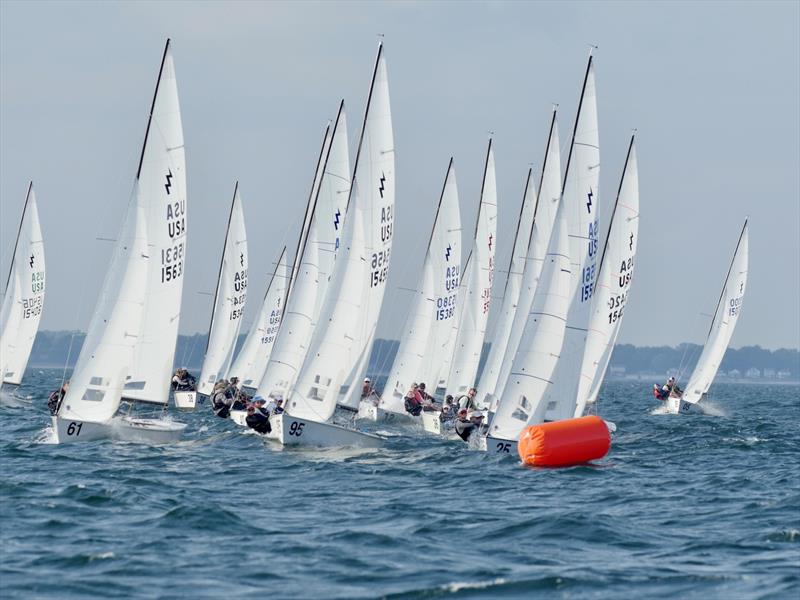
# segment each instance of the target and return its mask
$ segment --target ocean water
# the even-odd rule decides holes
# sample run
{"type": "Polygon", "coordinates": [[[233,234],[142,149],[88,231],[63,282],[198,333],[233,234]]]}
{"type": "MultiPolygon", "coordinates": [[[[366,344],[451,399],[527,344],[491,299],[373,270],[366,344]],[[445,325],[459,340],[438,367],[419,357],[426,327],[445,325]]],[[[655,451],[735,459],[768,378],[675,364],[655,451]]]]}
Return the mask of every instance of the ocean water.
{"type": "Polygon", "coordinates": [[[595,465],[556,470],[524,468],[517,459],[469,451],[464,443],[378,426],[391,437],[383,449],[373,452],[284,450],[203,410],[175,417],[189,423],[185,441],[165,448],[114,442],[50,445],[45,395],[60,381],[60,372],[34,370],[15,398],[0,399],[1,532],[0,598],[664,598],[798,598],[800,587],[800,388],[793,386],[716,386],[712,415],[654,416],[649,384],[608,383],[601,394],[600,413],[618,425],[610,455],[595,465]]]}

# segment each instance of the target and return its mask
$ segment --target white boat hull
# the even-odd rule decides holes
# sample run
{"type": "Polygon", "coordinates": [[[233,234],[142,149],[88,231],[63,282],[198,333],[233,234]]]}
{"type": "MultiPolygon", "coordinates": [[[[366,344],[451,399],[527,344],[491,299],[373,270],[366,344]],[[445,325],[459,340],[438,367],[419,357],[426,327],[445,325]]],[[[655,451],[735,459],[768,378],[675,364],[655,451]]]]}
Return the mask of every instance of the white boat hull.
{"type": "Polygon", "coordinates": [[[418,422],[418,419],[407,413],[403,414],[387,410],[380,406],[376,406],[372,401],[362,400],[359,405],[357,418],[377,422],[384,422],[396,424],[412,424],[418,422]]]}
{"type": "Polygon", "coordinates": [[[694,405],[688,402],[683,401],[680,397],[670,397],[664,401],[665,414],[686,414],[691,412],[694,405]]]}
{"type": "Polygon", "coordinates": [[[276,440],[285,446],[338,447],[377,448],[383,445],[384,439],[376,435],[365,433],[329,423],[322,423],[294,417],[284,413],[270,417],[272,432],[266,437],[276,440]]]}
{"type": "Polygon", "coordinates": [[[442,423],[440,417],[440,412],[436,411],[423,411],[421,414],[423,428],[426,432],[438,435],[442,434],[442,423]]]}
{"type": "Polygon", "coordinates": [[[230,420],[240,426],[244,427],[248,427],[246,422],[247,412],[243,410],[231,410],[229,415],[230,420]]]}
{"type": "Polygon", "coordinates": [[[489,436],[479,436],[476,448],[479,450],[497,454],[517,455],[517,440],[511,440],[489,436]]]}
{"type": "Polygon", "coordinates": [[[118,416],[105,423],[96,423],[71,419],[65,419],[56,416],[51,417],[57,443],[65,443],[105,439],[152,444],[166,444],[176,442],[180,440],[186,427],[184,423],[156,419],[140,418],[128,416],[118,416]]]}
{"type": "Polygon", "coordinates": [[[194,391],[175,391],[173,395],[175,407],[178,409],[187,410],[191,410],[195,409],[198,402],[198,393],[194,391]]]}

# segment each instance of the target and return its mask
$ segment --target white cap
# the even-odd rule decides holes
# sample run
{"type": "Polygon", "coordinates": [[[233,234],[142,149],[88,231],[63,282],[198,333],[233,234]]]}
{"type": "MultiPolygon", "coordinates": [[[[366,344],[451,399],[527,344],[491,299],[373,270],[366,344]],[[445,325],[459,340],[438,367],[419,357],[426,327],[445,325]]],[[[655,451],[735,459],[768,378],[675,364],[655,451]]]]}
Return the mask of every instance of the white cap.
{"type": "Polygon", "coordinates": [[[468,414],[468,418],[472,419],[473,418],[482,418],[485,416],[483,411],[479,410],[474,410],[476,411],[473,411],[468,414]]]}
{"type": "Polygon", "coordinates": [[[366,383],[370,383],[370,378],[366,377],[365,379],[364,377],[364,382],[366,383]]]}

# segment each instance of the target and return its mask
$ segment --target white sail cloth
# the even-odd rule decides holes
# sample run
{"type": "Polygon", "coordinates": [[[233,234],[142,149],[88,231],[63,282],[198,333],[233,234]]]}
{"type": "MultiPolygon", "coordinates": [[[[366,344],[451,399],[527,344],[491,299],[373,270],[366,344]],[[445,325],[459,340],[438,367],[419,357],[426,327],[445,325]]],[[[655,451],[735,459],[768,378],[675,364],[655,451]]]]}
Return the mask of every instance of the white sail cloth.
{"type": "Polygon", "coordinates": [[[419,288],[415,291],[411,309],[405,323],[398,350],[385,387],[380,407],[388,411],[405,414],[404,397],[413,382],[433,382],[440,366],[442,350],[450,336],[451,323],[454,319],[458,289],[461,228],[457,185],[452,157],[447,172],[423,265],[419,288]]]}
{"type": "Polygon", "coordinates": [[[22,380],[39,325],[43,309],[45,289],[45,261],[43,241],[33,183],[29,185],[4,295],[0,318],[0,384],[5,383],[18,385],[22,380]]]}
{"type": "Polygon", "coordinates": [[[126,398],[165,405],[168,400],[180,315],[186,256],[187,228],[187,199],[184,143],[174,63],[170,45],[167,41],[152,106],[137,176],[138,192],[142,197],[148,243],[149,273],[146,287],[148,300],[146,304],[142,329],[124,392],[126,398]]]}
{"type": "Polygon", "coordinates": [[[361,382],[367,369],[387,282],[394,230],[395,214],[395,165],[394,142],[386,62],[381,44],[378,51],[352,180],[358,184],[351,192],[351,205],[356,194],[364,195],[358,202],[361,208],[367,266],[366,280],[361,288],[363,296],[360,302],[362,313],[357,322],[351,356],[340,358],[348,367],[338,402],[352,409],[357,409],[360,400],[361,382]]]}
{"type": "Polygon", "coordinates": [[[591,313],[577,394],[577,405],[573,416],[579,417],[583,415],[586,405],[595,402],[604,378],[619,332],[629,295],[635,263],[638,240],[639,202],[638,165],[633,137],[629,147],[617,197],[612,214],[592,303],[591,313]]]}
{"type": "Polygon", "coordinates": [[[510,374],[512,364],[520,343],[527,319],[531,309],[553,229],[553,225],[561,197],[561,169],[560,148],[556,112],[553,111],[545,152],[537,200],[536,214],[527,250],[527,259],[523,273],[519,298],[504,353],[495,387],[481,385],[481,394],[494,394],[494,402],[502,396],[505,384],[510,374]]]}
{"type": "Polygon", "coordinates": [[[598,191],[600,163],[598,127],[594,69],[591,56],[587,66],[565,177],[562,201],[569,213],[567,220],[570,243],[572,282],[571,304],[567,317],[565,336],[559,360],[553,375],[553,385],[546,391],[546,409],[545,420],[558,420],[572,417],[576,407],[577,389],[584,350],[597,269],[597,260],[599,253],[598,191]]]}
{"type": "Polygon", "coordinates": [[[705,395],[712,384],[728,346],[741,312],[743,298],[747,282],[749,245],[747,220],[745,221],[714,315],[707,339],[701,356],[686,386],[682,399],[693,404],[699,402],[705,395]]]}
{"type": "Polygon", "coordinates": [[[494,155],[490,139],[486,160],[478,214],[472,249],[468,278],[456,341],[447,382],[447,391],[456,398],[464,394],[475,385],[488,319],[494,275],[494,266],[497,231],[497,199],[494,155]]]}
{"type": "Polygon", "coordinates": [[[310,195],[303,229],[300,237],[281,326],[278,332],[265,370],[257,386],[259,395],[277,397],[286,395],[294,384],[306,356],[327,291],[335,259],[339,246],[350,187],[350,173],[346,115],[342,102],[333,129],[326,132],[310,195]]]}
{"type": "Polygon", "coordinates": [[[552,376],[558,362],[565,332],[566,320],[570,297],[571,279],[566,208],[562,205],[555,220],[553,233],[532,307],[526,322],[519,349],[515,356],[509,379],[504,388],[503,396],[499,399],[496,412],[491,422],[489,435],[504,439],[515,440],[526,425],[543,420],[545,405],[542,399],[553,383],[552,376]]]}
{"type": "Polygon", "coordinates": [[[278,259],[272,276],[269,282],[258,314],[250,329],[241,349],[229,370],[229,375],[239,377],[242,386],[248,388],[256,387],[262,378],[279,330],[289,283],[289,269],[286,259],[286,248],[284,247],[278,259]]]}
{"type": "Polygon", "coordinates": [[[247,298],[248,266],[247,239],[242,204],[237,181],[234,192],[215,294],[208,340],[203,364],[197,390],[200,394],[211,395],[216,382],[226,377],[229,369],[239,332],[247,298]]]}

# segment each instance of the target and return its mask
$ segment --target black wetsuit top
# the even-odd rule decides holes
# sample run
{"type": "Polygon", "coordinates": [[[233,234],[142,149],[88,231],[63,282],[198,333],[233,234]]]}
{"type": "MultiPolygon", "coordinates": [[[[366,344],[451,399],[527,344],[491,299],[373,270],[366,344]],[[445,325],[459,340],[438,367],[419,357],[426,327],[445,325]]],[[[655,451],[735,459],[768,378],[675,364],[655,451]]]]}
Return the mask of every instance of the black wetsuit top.
{"type": "Polygon", "coordinates": [[[271,432],[271,426],[267,417],[263,414],[257,411],[252,414],[249,414],[246,418],[247,426],[259,433],[264,434],[271,432]]]}
{"type": "Polygon", "coordinates": [[[468,441],[470,436],[477,426],[475,423],[468,421],[457,420],[455,424],[455,431],[464,441],[468,441]]]}

